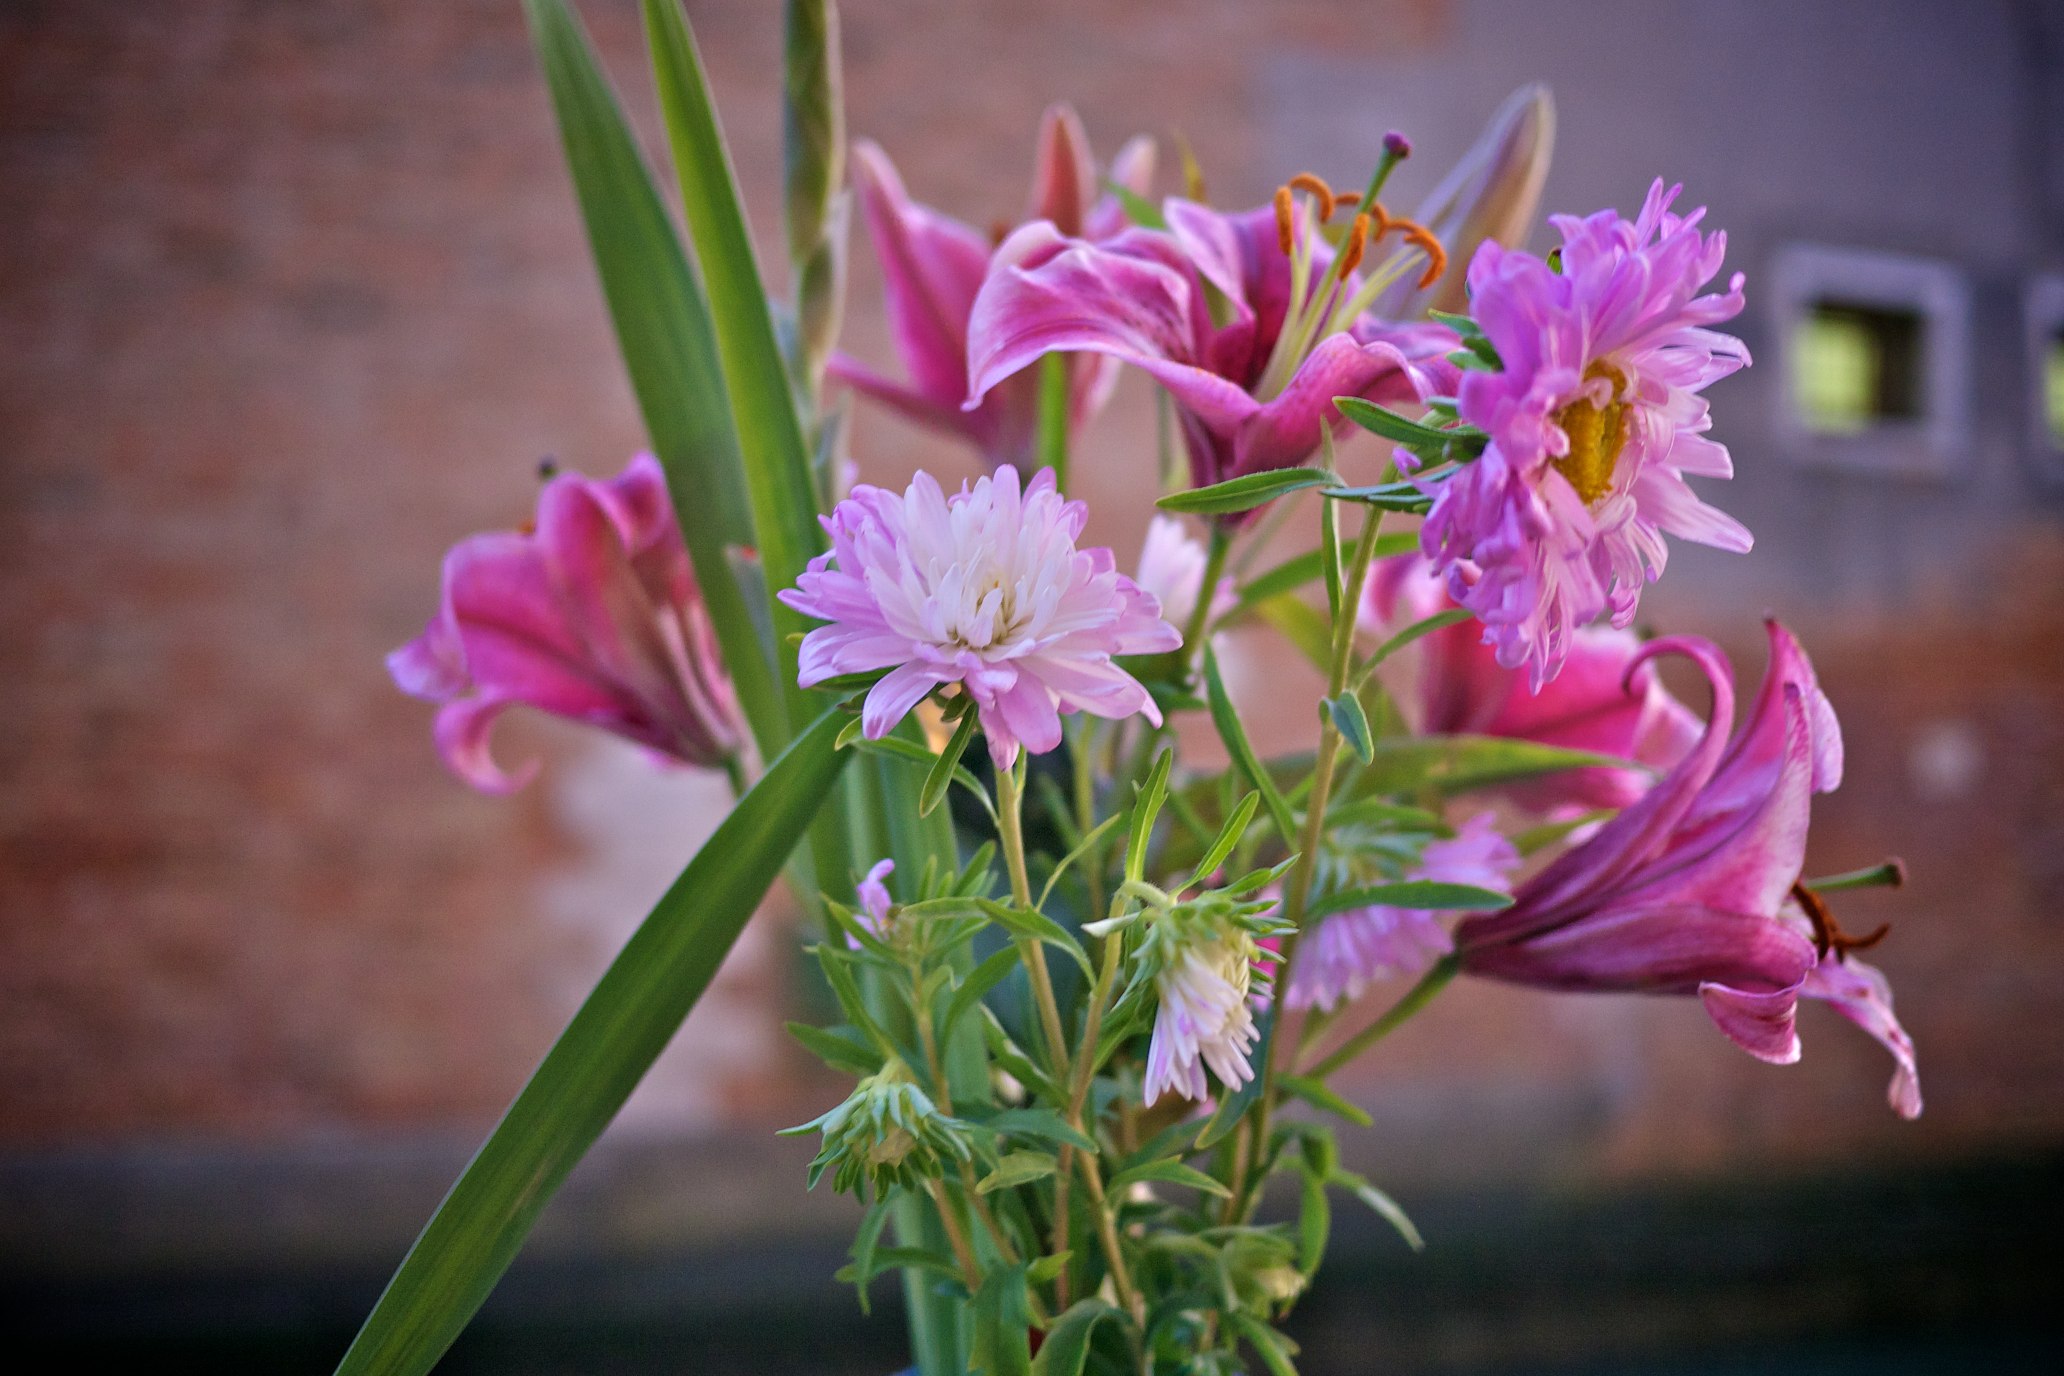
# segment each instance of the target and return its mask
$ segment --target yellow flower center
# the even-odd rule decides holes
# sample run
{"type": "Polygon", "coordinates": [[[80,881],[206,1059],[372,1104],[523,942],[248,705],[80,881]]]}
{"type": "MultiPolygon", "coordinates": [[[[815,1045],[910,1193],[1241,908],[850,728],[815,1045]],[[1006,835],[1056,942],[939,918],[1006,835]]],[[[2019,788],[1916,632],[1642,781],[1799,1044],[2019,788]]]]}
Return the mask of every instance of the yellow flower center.
{"type": "Polygon", "coordinates": [[[1626,385],[1625,375],[1605,362],[1592,362],[1584,374],[1586,382],[1604,378],[1612,387],[1612,398],[1602,407],[1583,397],[1558,409],[1551,418],[1567,434],[1568,452],[1552,462],[1587,506],[1594,504],[1611,489],[1614,467],[1626,441],[1626,403],[1617,398],[1626,385]]]}

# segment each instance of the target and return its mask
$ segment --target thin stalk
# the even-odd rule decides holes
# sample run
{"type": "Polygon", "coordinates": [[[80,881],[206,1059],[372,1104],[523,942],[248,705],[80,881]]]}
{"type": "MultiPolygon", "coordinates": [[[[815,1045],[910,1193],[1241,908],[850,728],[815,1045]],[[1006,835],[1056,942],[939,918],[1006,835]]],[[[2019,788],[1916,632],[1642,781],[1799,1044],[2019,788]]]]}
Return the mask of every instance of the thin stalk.
{"type": "Polygon", "coordinates": [[[1426,1006],[1459,972],[1459,961],[1452,954],[1437,961],[1417,983],[1377,1020],[1301,1073],[1308,1077],[1323,1079],[1357,1057],[1426,1006]]]}
{"type": "MultiPolygon", "coordinates": [[[[1029,912],[1033,905],[1022,832],[1022,785],[1019,775],[1027,758],[1021,753],[1014,767],[997,770],[998,832],[1016,906],[1029,912]]],[[[1068,1064],[1065,1035],[1044,953],[1035,939],[1020,939],[1016,944],[1031,985],[1055,1070],[1068,1064]]]]}
{"type": "Polygon", "coordinates": [[[1100,1242],[1115,1290],[1122,1306],[1133,1315],[1136,1322],[1144,1322],[1144,1304],[1133,1282],[1123,1256],[1112,1210],[1109,1206],[1097,1160],[1087,1153],[1077,1153],[1077,1160],[1097,1218],[1100,1242]]]}
{"type": "Polygon", "coordinates": [[[971,1294],[980,1289],[980,1273],[965,1228],[951,1204],[941,1180],[934,1178],[927,1180],[926,1185],[948,1237],[949,1243],[963,1274],[964,1281],[971,1294]]]}
{"type": "Polygon", "coordinates": [[[1223,523],[1214,521],[1211,526],[1207,549],[1206,564],[1195,602],[1183,630],[1183,640],[1179,651],[1185,676],[1193,672],[1206,639],[1211,606],[1217,585],[1223,576],[1232,538],[1223,523]]]}
{"type": "MultiPolygon", "coordinates": [[[[1123,936],[1115,930],[1104,937],[1099,972],[1089,1000],[1082,1039],[1068,1083],[1069,1097],[1066,1120],[1077,1131],[1084,1131],[1083,1112],[1094,1071],[1095,1053],[1122,952],[1123,936]]],[[[1066,1251],[1070,1223],[1068,1202],[1072,1148],[1064,1144],[1059,1148],[1059,1169],[1056,1180],[1053,1252],[1057,1254],[1066,1251]]],[[[1065,1268],[1056,1280],[1056,1302],[1064,1308],[1068,1300],[1065,1268]]]]}
{"type": "MultiPolygon", "coordinates": [[[[1289,990],[1321,840],[1340,746],[1340,736],[1330,713],[1321,713],[1321,731],[1298,857],[1284,891],[1283,916],[1291,927],[1282,940],[1277,977],[1279,990],[1289,990]]],[[[1339,609],[1334,621],[1328,697],[1337,696],[1344,688],[1351,667],[1356,616],[1364,583],[1380,533],[1384,512],[1372,506],[1365,515],[1363,528],[1343,580],[1339,609]]],[[[1270,1124],[1276,1096],[1276,1066],[1291,1038],[1272,1038],[1270,1053],[1260,1069],[1261,1087],[1255,1103],[1248,1166],[1226,1213],[1230,1221],[1246,1216],[1258,1194],[1258,1181],[1253,1178],[1267,1159],[1270,1124]]]]}
{"type": "MultiPolygon", "coordinates": [[[[1077,828],[1084,837],[1089,837],[1096,827],[1094,749],[1098,730],[1097,719],[1086,714],[1078,714],[1071,749],[1073,800],[1077,828]]],[[[1102,911],[1104,899],[1103,849],[1100,841],[1092,841],[1081,859],[1089,899],[1088,912],[1102,911]]]]}
{"type": "Polygon", "coordinates": [[[1067,490],[1069,468],[1070,356],[1052,352],[1041,359],[1035,437],[1035,468],[1052,468],[1057,488],[1063,492],[1067,490]]]}

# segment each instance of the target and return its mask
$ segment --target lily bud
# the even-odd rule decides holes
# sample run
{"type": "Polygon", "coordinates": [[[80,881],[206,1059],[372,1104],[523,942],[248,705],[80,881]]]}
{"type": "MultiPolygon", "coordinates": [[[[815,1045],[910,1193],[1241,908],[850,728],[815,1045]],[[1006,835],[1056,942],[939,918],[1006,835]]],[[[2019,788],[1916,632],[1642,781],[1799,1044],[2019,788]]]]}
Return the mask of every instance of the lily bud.
{"type": "MultiPolygon", "coordinates": [[[[1415,218],[1442,242],[1454,262],[1465,266],[1486,239],[1510,246],[1524,240],[1533,224],[1552,155],[1556,119],[1552,95],[1546,86],[1535,84],[1517,90],[1492,117],[1479,139],[1420,206],[1415,218]]],[[[1396,299],[1378,302],[1377,313],[1391,319],[1409,319],[1431,308],[1458,312],[1466,307],[1465,274],[1456,271],[1427,289],[1398,291],[1396,299]]]]}
{"type": "Polygon", "coordinates": [[[1081,236],[1088,209],[1098,197],[1096,170],[1086,133],[1077,113],[1067,104],[1055,104],[1044,111],[1035,151],[1035,165],[1025,219],[1051,221],[1064,236],[1081,236]]]}

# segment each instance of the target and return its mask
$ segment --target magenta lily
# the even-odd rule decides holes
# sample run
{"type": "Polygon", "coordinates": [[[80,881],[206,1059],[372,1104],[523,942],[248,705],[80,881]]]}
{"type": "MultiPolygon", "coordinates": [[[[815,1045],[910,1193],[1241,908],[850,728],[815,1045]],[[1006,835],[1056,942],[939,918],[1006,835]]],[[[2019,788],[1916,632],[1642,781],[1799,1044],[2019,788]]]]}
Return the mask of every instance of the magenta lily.
{"type": "MultiPolygon", "coordinates": [[[[991,464],[1028,460],[1036,428],[1038,381],[1033,375],[1016,380],[970,411],[961,407],[968,394],[967,358],[970,314],[989,267],[993,241],[975,228],[910,198],[894,165],[879,146],[863,139],[854,145],[854,182],[884,279],[886,303],[895,346],[911,381],[897,382],[847,354],[834,354],[827,369],[830,375],[925,425],[953,433],[974,445],[991,464]]],[[[1042,122],[1026,219],[1053,223],[1066,233],[1098,240],[1120,231],[1127,223],[1117,198],[1101,190],[1086,135],[1076,114],[1064,104],[1048,108],[1042,122]]],[[[1080,426],[1109,398],[1118,365],[1098,356],[1070,361],[1071,424],[1080,426]]],[[[1110,181],[1143,196],[1149,189],[1155,164],[1154,142],[1143,135],[1128,142],[1109,168],[1110,181]]]]}
{"type": "Polygon", "coordinates": [[[1391,405],[1412,405],[1453,375],[1444,360],[1456,337],[1441,325],[1393,325],[1368,313],[1367,303],[1386,285],[1422,265],[1424,246],[1400,248],[1369,273],[1335,270],[1334,252],[1317,233],[1311,203],[1293,204],[1287,187],[1275,206],[1229,215],[1173,197],[1162,206],[1167,229],[1133,228],[1100,243],[1070,236],[1044,221],[1020,228],[996,251],[968,326],[969,406],[976,406],[1049,352],[1095,353],[1138,366],[1174,396],[1196,486],[1306,462],[1320,446],[1324,425],[1343,426],[1332,399],[1348,394],[1391,405]]]}
{"type": "MultiPolygon", "coordinates": [[[[1417,642],[1416,671],[1408,699],[1418,702],[1418,729],[1428,734],[1475,734],[1511,738],[1623,758],[1660,771],[1678,763],[1691,749],[1701,730],[1696,716],[1669,692],[1651,666],[1640,661],[1642,641],[1631,632],[1593,625],[1575,632],[1562,673],[1536,691],[1523,670],[1501,666],[1481,624],[1471,620],[1434,631],[1417,642]]],[[[1597,767],[1569,770],[1509,785],[1502,792],[1524,808],[1550,814],[1628,806],[1648,790],[1652,775],[1640,770],[1597,767]]],[[[1369,581],[1362,611],[1363,626],[1372,634],[1387,635],[1454,605],[1422,556],[1407,555],[1380,562],[1369,581]]]]}
{"type": "Polygon", "coordinates": [[[521,786],[535,772],[535,762],[507,774],[492,759],[488,737],[502,712],[520,704],[610,731],[675,762],[710,768],[731,768],[741,746],[740,715],[688,557],[659,464],[642,453],[615,480],[597,481],[570,472],[555,477],[542,489],[533,530],[478,534],[455,545],[444,561],[441,607],[420,636],[387,657],[389,671],[402,691],[441,704],[433,733],[441,753],[454,773],[483,792],[504,793],[521,786]]]}
{"type": "Polygon", "coordinates": [[[1467,973],[1557,990],[1698,994],[1720,1030],[1760,1060],[1789,1064],[1801,1055],[1794,1019],[1800,997],[1824,999],[1883,1043],[1897,1062],[1888,1097],[1901,1116],[1915,1117],[1922,1108],[1912,1043],[1896,1021],[1883,977],[1850,954],[1864,944],[1843,935],[1801,878],[1812,794],[1838,787],[1843,768],[1839,726],[1801,647],[1784,627],[1768,623],[1771,665],[1747,721],[1730,742],[1722,734],[1735,709],[1732,671],[1716,647],[1701,638],[1677,637],[1650,643],[1635,656],[1637,664],[1664,652],[1683,654],[1702,667],[1713,686],[1713,715],[1695,748],[1647,794],[1521,887],[1511,908],[1466,918],[1454,933],[1460,968],[1467,973]]]}

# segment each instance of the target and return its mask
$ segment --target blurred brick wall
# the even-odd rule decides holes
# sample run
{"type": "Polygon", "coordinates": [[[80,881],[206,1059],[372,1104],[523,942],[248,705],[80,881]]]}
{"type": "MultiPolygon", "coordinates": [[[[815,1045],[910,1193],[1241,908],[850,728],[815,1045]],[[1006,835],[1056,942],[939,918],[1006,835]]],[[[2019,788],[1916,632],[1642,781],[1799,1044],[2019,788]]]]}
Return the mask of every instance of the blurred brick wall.
{"type": "MultiPolygon", "coordinates": [[[[522,518],[541,454],[604,473],[641,442],[515,3],[222,4],[14,4],[0,13],[0,646],[0,1148],[478,1128],[501,1109],[634,919],[712,823],[715,791],[573,732],[512,718],[501,752],[545,757],[542,780],[511,800],[475,798],[442,774],[428,742],[428,710],[392,691],[379,662],[430,610],[439,554],[458,535],[522,518]]],[[[2064,617],[2052,592],[2014,607],[1916,603],[1905,615],[1819,604],[1805,587],[1780,607],[1803,622],[1850,730],[1850,784],[1820,809],[1815,865],[1840,869],[1903,850],[1919,878],[1904,894],[1856,897],[1857,925],[1896,920],[1883,960],[1921,1047],[1929,1116],[1909,1129],[1883,1109],[1883,1054],[1831,1015],[1806,1015],[1806,1064],[1774,1071],[1732,1051],[1691,1003],[1555,999],[1492,988],[1459,989],[1396,1039],[1369,1075],[1380,1140],[1533,1170],[1645,1172],[1801,1158],[1964,1151],[2064,1136],[2064,986],[2059,971],[2064,617]]],[[[1274,91],[1302,55],[1454,60],[1455,12],[1440,2],[968,5],[859,0],[846,6],[850,128],[890,147],[916,194],[982,225],[1018,210],[1040,107],[1069,95],[1106,152],[1133,130],[1185,132],[1225,200],[1259,199],[1301,156],[1274,91]]],[[[632,1114],[653,1127],[767,1123],[822,1095],[778,1038],[786,932],[770,912],[632,1114]]],[[[778,173],[778,5],[693,5],[756,225],[771,235],[778,173]]],[[[1108,460],[1081,468],[1098,535],[1129,558],[1145,520],[1150,393],[1132,378],[1093,438],[1108,460]]],[[[873,411],[859,417],[857,455],[871,477],[966,469],[961,455],[873,411]]],[[[652,133],[635,5],[616,0],[582,7],[643,128],[652,133]]],[[[2055,513],[2011,537],[2026,588],[2058,586],[2055,513]]],[[[858,239],[851,344],[886,361],[876,277],[858,239]]],[[[1459,150],[1496,92],[1423,132],[1422,150],[1459,150]]],[[[1705,626],[1696,593],[1667,587],[1656,618],[1673,629],[1705,626]]],[[[1718,628],[1750,676],[1761,666],[1749,610],[1718,628]]],[[[1565,119],[1564,157],[1580,161],[1594,128],[1565,119]]]]}

